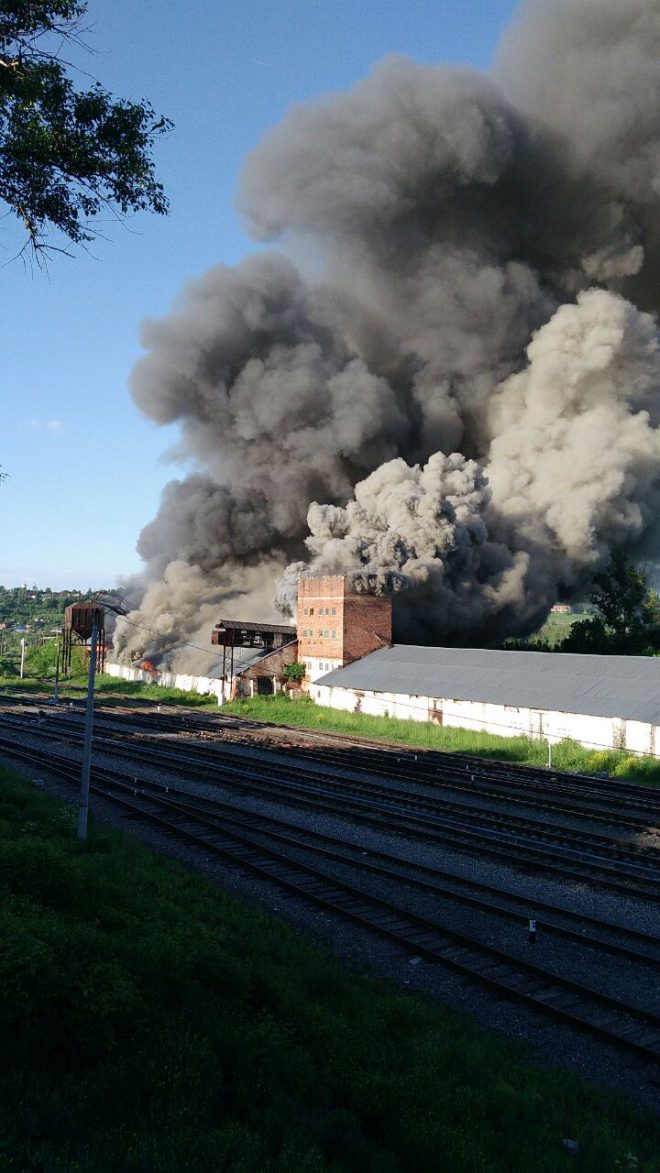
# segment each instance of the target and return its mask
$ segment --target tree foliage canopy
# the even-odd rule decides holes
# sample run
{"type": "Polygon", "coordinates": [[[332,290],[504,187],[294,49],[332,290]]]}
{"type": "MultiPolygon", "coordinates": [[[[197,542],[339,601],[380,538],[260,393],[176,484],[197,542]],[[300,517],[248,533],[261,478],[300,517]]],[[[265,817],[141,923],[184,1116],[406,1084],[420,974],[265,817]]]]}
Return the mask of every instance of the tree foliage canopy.
{"type": "Polygon", "coordinates": [[[55,246],[47,243],[47,231],[57,229],[72,243],[85,243],[97,235],[89,222],[103,210],[111,210],[117,215],[147,209],[164,215],[169,207],[161,185],[155,179],[151,151],[155,139],[173,125],[167,118],[158,117],[149,103],[115,99],[96,82],[89,90],[76,89],[69,75],[70,65],[61,58],[65,46],[81,46],[82,22],[87,5],[79,0],[4,0],[0,7],[0,198],[22,222],[27,234],[26,245],[38,253],[55,246]]]}
{"type": "Polygon", "coordinates": [[[644,571],[631,563],[622,551],[618,550],[613,553],[609,569],[595,577],[590,599],[596,609],[593,619],[577,622],[558,649],[564,652],[591,652],[599,654],[651,654],[660,648],[660,600],[656,592],[649,588],[644,571]]]}

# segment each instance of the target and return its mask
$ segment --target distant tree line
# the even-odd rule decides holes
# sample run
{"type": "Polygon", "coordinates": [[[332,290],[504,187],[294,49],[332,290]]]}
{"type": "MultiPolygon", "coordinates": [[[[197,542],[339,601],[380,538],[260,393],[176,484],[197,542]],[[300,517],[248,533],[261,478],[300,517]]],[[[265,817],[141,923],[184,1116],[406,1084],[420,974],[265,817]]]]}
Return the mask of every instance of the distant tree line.
{"type": "Polygon", "coordinates": [[[97,592],[73,590],[52,591],[51,588],[5,587],[0,585],[0,622],[10,627],[44,622],[50,625],[61,625],[66,607],[73,603],[91,600],[97,592]]]}

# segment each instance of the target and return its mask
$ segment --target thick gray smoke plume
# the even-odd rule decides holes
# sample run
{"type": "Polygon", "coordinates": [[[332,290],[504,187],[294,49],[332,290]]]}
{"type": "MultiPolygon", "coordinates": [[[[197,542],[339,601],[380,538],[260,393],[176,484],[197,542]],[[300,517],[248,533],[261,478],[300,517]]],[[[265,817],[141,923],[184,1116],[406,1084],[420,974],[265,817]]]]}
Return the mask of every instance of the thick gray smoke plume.
{"type": "Polygon", "coordinates": [[[502,45],[493,81],[465,69],[422,67],[400,58],[386,60],[350,92],[295,108],[246,161],[239,200],[256,240],[278,240],[316,275],[306,278],[282,252],[261,252],[234,268],[217,266],[187,288],[172,315],[142,331],[147,354],[133,374],[134,399],[152,419],[182,426],[181,452],[199,471],[166,489],[158,516],[139,537],[146,572],[131,588],[136,607],[115,637],[120,654],[206,668],[202,654],[184,644],[209,647],[209,629],[222,614],[267,619],[277,582],[278,607],[291,610],[300,566],[356,573],[364,583],[397,590],[397,634],[409,640],[485,642],[535,628],[559,593],[577,591],[608,561],[613,544],[654,555],[660,468],[660,351],[655,321],[660,255],[655,224],[660,185],[660,0],[541,0],[526,6],[502,45]]]}

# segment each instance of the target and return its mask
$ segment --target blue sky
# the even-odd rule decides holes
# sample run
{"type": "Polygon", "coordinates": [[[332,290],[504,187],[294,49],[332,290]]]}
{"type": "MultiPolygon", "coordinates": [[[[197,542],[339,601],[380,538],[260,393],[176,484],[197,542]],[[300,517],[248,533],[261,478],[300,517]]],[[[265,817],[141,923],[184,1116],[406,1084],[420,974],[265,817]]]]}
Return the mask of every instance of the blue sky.
{"type": "MultiPolygon", "coordinates": [[[[141,565],[134,548],[141,527],[154,516],[163,484],[183,471],[167,457],[177,438],[176,428],[161,429],[145,420],[133,405],[128,392],[129,372],[140,353],[139,322],[166,312],[187,280],[219,261],[231,264],[256,247],[244,233],[233,200],[243,158],[292,103],[351,86],[387,53],[403,53],[422,63],[461,62],[487,69],[499,37],[518,5],[511,0],[190,0],[184,5],[160,0],[90,0],[87,41],[97,50],[85,67],[118,97],[148,98],[156,109],[174,120],[177,129],[157,147],[157,170],[172,203],[170,217],[134,217],[125,225],[99,224],[107,237],[72,259],[54,257],[46,274],[14,262],[0,267],[2,372],[0,462],[10,477],[0,488],[0,584],[36,583],[41,586],[106,587],[141,565]]],[[[19,237],[5,218],[0,223],[0,261],[13,257],[19,237]]]]}

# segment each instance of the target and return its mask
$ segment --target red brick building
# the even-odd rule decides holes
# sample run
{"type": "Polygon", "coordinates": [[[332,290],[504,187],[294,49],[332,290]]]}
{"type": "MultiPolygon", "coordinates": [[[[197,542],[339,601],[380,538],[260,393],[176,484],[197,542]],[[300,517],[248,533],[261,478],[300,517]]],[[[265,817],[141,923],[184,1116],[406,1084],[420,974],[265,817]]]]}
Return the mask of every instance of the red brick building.
{"type": "Polygon", "coordinates": [[[297,619],[298,659],[306,665],[307,679],[313,681],[325,673],[348,664],[382,648],[392,646],[392,601],[390,596],[378,596],[356,592],[351,576],[325,576],[316,578],[302,577],[298,583],[298,615],[297,619]]]}

